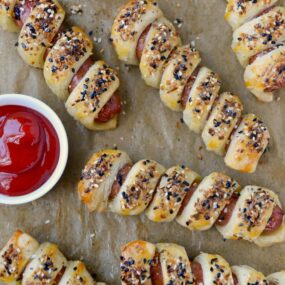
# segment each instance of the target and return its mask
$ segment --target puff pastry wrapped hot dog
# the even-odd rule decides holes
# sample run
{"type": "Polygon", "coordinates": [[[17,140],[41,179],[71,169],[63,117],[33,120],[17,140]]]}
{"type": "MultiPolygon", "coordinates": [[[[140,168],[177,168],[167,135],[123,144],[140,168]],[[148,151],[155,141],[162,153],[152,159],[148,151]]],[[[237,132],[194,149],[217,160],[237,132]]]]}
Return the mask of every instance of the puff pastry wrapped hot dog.
{"type": "MultiPolygon", "coordinates": [[[[232,154],[228,149],[229,144],[239,147],[235,141],[231,142],[231,137],[242,119],[243,106],[238,97],[228,92],[220,95],[221,80],[217,74],[208,68],[200,65],[201,59],[200,53],[189,45],[181,45],[181,41],[175,27],[165,18],[155,2],[149,0],[145,1],[133,0],[121,8],[114,22],[112,30],[112,41],[119,58],[129,64],[138,64],[143,78],[148,85],[159,89],[161,101],[171,110],[183,112],[183,120],[190,130],[201,134],[208,150],[213,151],[222,156],[230,156],[234,160],[229,163],[229,159],[226,160],[228,166],[237,170],[247,172],[254,172],[260,156],[256,155],[252,161],[248,156],[244,159],[253,166],[245,167],[240,163],[237,156],[232,154]]],[[[245,152],[251,153],[252,149],[244,145],[245,152]]],[[[264,136],[268,137],[268,130],[264,128],[264,136]]],[[[277,10],[277,14],[284,12],[277,10]]]]}
{"type": "Polygon", "coordinates": [[[275,273],[266,277],[261,273],[250,267],[245,265],[231,267],[227,261],[222,256],[215,254],[202,253],[192,261],[188,258],[185,248],[179,245],[171,243],[165,243],[153,244],[145,241],[137,240],[124,245],[121,250],[121,261],[120,265],[121,273],[121,285],[128,285],[138,284],[161,285],[177,284],[182,285],[190,284],[209,285],[215,284],[226,285],[247,285],[251,284],[266,285],[284,285],[284,271],[275,273]]]}
{"type": "Polygon", "coordinates": [[[96,283],[86,268],[83,262],[79,261],[74,261],[68,262],[56,245],[47,242],[40,245],[38,243],[34,238],[20,231],[16,231],[8,242],[0,252],[0,283],[4,282],[4,284],[41,285],[53,284],[54,285],[92,285],[99,284],[104,285],[104,283],[96,283]]]}
{"type": "Polygon", "coordinates": [[[245,84],[248,89],[259,100],[265,102],[269,102],[273,100],[274,91],[279,90],[285,86],[285,54],[283,45],[285,38],[285,8],[280,6],[273,7],[277,1],[266,1],[262,0],[252,1],[240,1],[234,0],[228,2],[225,18],[232,27],[234,31],[233,35],[232,48],[242,66],[246,68],[244,75],[245,84]]]}
{"type": "Polygon", "coordinates": [[[19,39],[17,45],[19,53],[25,62],[30,65],[39,68],[43,68],[44,76],[47,84],[50,88],[61,100],[66,101],[66,107],[68,112],[77,120],[87,128],[91,130],[106,130],[115,128],[117,126],[118,116],[121,110],[121,99],[117,92],[119,85],[119,80],[116,72],[103,61],[99,61],[95,62],[93,58],[93,44],[91,39],[83,30],[78,27],[67,28],[64,24],[65,12],[57,0],[4,0],[0,2],[0,24],[4,29],[12,31],[20,31],[19,39]]]}
{"type": "Polygon", "coordinates": [[[233,179],[226,174],[215,172],[204,178],[186,166],[177,165],[168,169],[153,160],[145,159],[133,164],[128,155],[120,150],[103,150],[94,154],[83,169],[78,186],[78,193],[81,199],[88,207],[90,211],[110,211],[122,215],[138,215],[145,211],[147,217],[154,222],[170,222],[176,219],[179,224],[191,230],[205,231],[215,226],[225,239],[242,239],[250,241],[262,247],[285,241],[285,226],[284,213],[277,195],[269,189],[256,186],[247,186],[243,188],[233,179]]]}

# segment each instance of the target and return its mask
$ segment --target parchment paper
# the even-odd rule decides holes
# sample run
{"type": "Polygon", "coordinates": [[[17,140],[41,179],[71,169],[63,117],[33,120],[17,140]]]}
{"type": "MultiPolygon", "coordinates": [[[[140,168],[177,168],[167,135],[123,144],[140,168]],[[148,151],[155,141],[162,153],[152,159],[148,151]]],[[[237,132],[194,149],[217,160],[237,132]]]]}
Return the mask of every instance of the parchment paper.
{"type": "Polygon", "coordinates": [[[119,129],[109,132],[89,132],[68,115],[63,105],[47,87],[41,71],[29,67],[21,60],[13,46],[17,38],[16,34],[0,31],[0,93],[23,93],[39,98],[50,106],[58,113],[66,128],[69,137],[70,151],[68,164],[64,175],[53,191],[36,202],[21,206],[0,206],[0,248],[4,245],[12,233],[19,228],[29,233],[42,242],[47,240],[57,243],[65,255],[70,259],[83,259],[92,273],[97,273],[97,279],[113,284],[119,284],[119,263],[120,247],[127,242],[136,239],[143,239],[153,242],[175,242],[185,246],[191,258],[202,251],[222,254],[232,264],[248,264],[268,274],[285,268],[285,244],[259,250],[254,244],[241,241],[223,241],[221,236],[215,229],[205,232],[190,232],[174,222],[167,224],[155,224],[143,216],[123,218],[111,213],[97,214],[88,212],[86,207],[79,201],[76,191],[76,185],[82,168],[93,152],[103,148],[116,146],[128,152],[133,161],[145,158],[154,159],[168,167],[182,162],[202,175],[206,175],[214,171],[223,171],[231,175],[243,185],[252,184],[269,187],[280,195],[281,200],[285,205],[285,152],[283,148],[285,139],[285,95],[281,100],[268,104],[259,103],[244,87],[243,76],[243,69],[238,63],[230,47],[233,32],[223,18],[226,5],[224,0],[162,0],[158,1],[166,16],[173,21],[177,18],[184,20],[180,31],[185,44],[195,40],[197,48],[201,51],[204,64],[219,73],[223,81],[222,90],[239,94],[245,106],[246,112],[253,112],[261,116],[268,126],[272,137],[270,151],[263,157],[262,162],[255,174],[241,174],[226,168],[222,158],[205,151],[201,137],[189,131],[187,127],[180,123],[181,113],[170,112],[160,101],[157,90],[147,87],[141,79],[138,68],[128,68],[117,60],[115,53],[108,40],[112,22],[118,8],[126,0],[90,0],[78,1],[60,0],[68,13],[68,23],[79,25],[89,31],[93,31],[95,36],[102,39],[101,43],[95,44],[96,54],[113,66],[119,66],[121,82],[120,93],[126,102],[124,109],[125,115],[121,116],[119,129]],[[83,15],[70,15],[70,6],[79,3],[83,5],[83,15]],[[105,49],[101,55],[100,49],[105,49]]]}

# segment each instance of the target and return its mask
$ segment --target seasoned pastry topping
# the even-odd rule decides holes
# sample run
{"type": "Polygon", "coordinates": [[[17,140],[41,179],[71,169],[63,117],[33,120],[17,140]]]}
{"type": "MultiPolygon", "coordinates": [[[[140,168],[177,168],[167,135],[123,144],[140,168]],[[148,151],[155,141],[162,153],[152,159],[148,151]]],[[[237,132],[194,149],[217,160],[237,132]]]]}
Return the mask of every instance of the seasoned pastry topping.
{"type": "Polygon", "coordinates": [[[235,0],[233,5],[230,7],[229,11],[235,11],[240,15],[246,14],[248,10],[254,9],[253,8],[253,6],[257,5],[268,5],[273,1],[271,0],[235,0]],[[264,3],[262,4],[260,3],[264,3]]]}
{"type": "Polygon", "coordinates": [[[148,205],[153,195],[155,189],[149,189],[149,185],[150,181],[157,177],[157,179],[160,175],[156,169],[157,164],[154,162],[149,160],[145,160],[142,164],[147,165],[147,169],[144,169],[138,172],[135,177],[135,183],[128,186],[126,190],[122,192],[121,205],[123,209],[134,209],[140,205],[141,201],[146,205],[148,205]]]}
{"type": "Polygon", "coordinates": [[[162,255],[160,262],[163,263],[165,262],[167,266],[167,270],[168,284],[183,285],[187,285],[194,284],[191,272],[191,269],[189,265],[189,260],[181,256],[177,257],[172,256],[167,250],[162,250],[160,253],[161,257],[162,255]]]}
{"type": "Polygon", "coordinates": [[[164,214],[167,210],[172,215],[176,209],[181,205],[182,201],[186,194],[190,189],[191,185],[185,179],[185,171],[179,172],[175,170],[170,174],[165,173],[161,178],[167,178],[167,183],[164,185],[159,187],[156,192],[161,198],[161,200],[164,202],[152,208],[154,209],[152,210],[161,212],[161,218],[166,218],[164,214]]]}
{"type": "Polygon", "coordinates": [[[86,165],[81,174],[81,180],[88,180],[88,185],[83,192],[88,193],[99,187],[100,184],[105,180],[107,175],[108,175],[111,168],[115,159],[121,156],[120,152],[116,154],[108,154],[104,153],[95,160],[91,165],[89,164],[86,165]]]}
{"type": "MultiPolygon", "coordinates": [[[[195,48],[192,48],[188,46],[187,46],[181,50],[181,55],[180,53],[173,73],[174,79],[177,81],[181,81],[185,82],[188,78],[185,78],[185,71],[187,70],[187,66],[184,65],[188,63],[191,65],[189,66],[193,66],[192,61],[193,61],[193,57],[199,57],[199,54],[195,48]]],[[[174,56],[175,58],[175,53],[174,56]]]]}
{"type": "MultiPolygon", "coordinates": [[[[47,284],[56,285],[57,283],[54,277],[54,273],[52,273],[58,270],[58,269],[54,264],[51,258],[47,255],[42,255],[38,260],[40,264],[34,272],[32,277],[35,283],[36,282],[43,282],[43,284],[47,284]]],[[[62,276],[64,269],[63,269],[57,274],[60,276],[62,276]]]]}
{"type": "Polygon", "coordinates": [[[197,61],[197,60],[201,58],[199,53],[195,48],[191,48],[189,45],[179,48],[179,53],[175,53],[177,52],[175,50],[171,56],[171,57],[177,61],[177,62],[173,71],[173,75],[171,79],[171,80],[166,81],[166,86],[161,86],[162,90],[166,89],[170,91],[167,92],[172,92],[180,88],[185,86],[189,78],[189,72],[187,72],[188,69],[191,70],[196,67],[197,61]]]}
{"type": "Polygon", "coordinates": [[[13,243],[9,244],[8,248],[1,256],[4,262],[4,265],[6,272],[0,272],[0,278],[3,274],[3,278],[7,273],[10,277],[10,275],[17,275],[18,273],[18,269],[19,269],[17,265],[19,262],[21,257],[20,256],[20,248],[16,248],[13,243]]]}
{"type": "Polygon", "coordinates": [[[150,268],[153,262],[155,254],[155,248],[152,244],[142,241],[133,241],[126,245],[122,249],[122,254],[120,258],[121,262],[120,263],[121,274],[120,278],[122,282],[122,284],[127,285],[135,285],[150,284],[151,280],[150,268]]]}
{"type": "Polygon", "coordinates": [[[82,88],[80,92],[81,96],[81,98],[75,101],[72,105],[73,106],[80,102],[84,102],[85,107],[89,110],[89,113],[96,112],[98,107],[99,107],[100,101],[100,95],[106,92],[111,84],[115,81],[116,81],[116,72],[111,68],[105,64],[102,66],[104,67],[100,67],[94,77],[90,78],[89,77],[85,78],[85,84],[82,85],[82,88]]]}
{"type": "Polygon", "coordinates": [[[152,53],[148,53],[146,57],[146,61],[145,65],[148,65],[150,69],[154,70],[157,69],[161,62],[166,62],[167,59],[169,54],[173,49],[173,44],[171,41],[172,38],[178,37],[178,35],[175,29],[174,29],[169,25],[163,23],[158,20],[157,22],[154,22],[151,29],[155,29],[156,33],[155,37],[153,37],[149,47],[152,53]]]}
{"type": "Polygon", "coordinates": [[[121,257],[121,266],[120,264],[121,272],[121,281],[125,283],[123,284],[134,285],[139,285],[143,284],[150,279],[150,275],[149,271],[144,268],[149,267],[152,262],[152,260],[143,259],[139,262],[136,262],[130,257],[126,259],[122,256],[121,257]]]}
{"type": "Polygon", "coordinates": [[[239,218],[240,216],[246,225],[247,223],[247,230],[250,231],[255,227],[257,227],[264,223],[263,213],[267,211],[267,209],[271,207],[272,203],[275,203],[271,196],[268,193],[268,192],[261,188],[259,188],[258,191],[254,191],[249,199],[246,200],[246,205],[243,209],[239,209],[239,218]]]}
{"type": "MultiPolygon", "coordinates": [[[[237,133],[245,135],[248,139],[245,146],[247,150],[251,153],[256,153],[263,152],[264,150],[264,133],[267,132],[267,128],[264,125],[262,121],[255,117],[251,120],[250,119],[246,122],[244,124],[244,128],[237,133]]],[[[243,153],[245,149],[241,147],[238,151],[241,153],[243,153]]]]}
{"type": "Polygon", "coordinates": [[[117,30],[120,34],[121,39],[125,41],[132,40],[136,34],[137,32],[133,27],[133,23],[140,21],[141,17],[145,14],[147,10],[146,7],[151,4],[152,5],[156,6],[158,4],[155,2],[153,2],[149,0],[134,0],[125,8],[121,11],[120,16],[120,17],[116,19],[118,26],[117,30]]]}
{"type": "Polygon", "coordinates": [[[212,105],[212,100],[213,92],[214,89],[221,85],[221,83],[216,73],[212,72],[207,76],[207,77],[205,81],[201,82],[201,84],[195,88],[199,91],[199,95],[193,100],[191,96],[189,97],[188,101],[190,104],[195,106],[195,109],[193,109],[193,113],[195,117],[200,117],[206,110],[207,112],[211,109],[212,105]]]}
{"type": "Polygon", "coordinates": [[[243,108],[241,104],[235,100],[231,100],[232,97],[228,98],[230,99],[225,99],[224,103],[221,107],[220,111],[214,119],[212,128],[209,128],[208,132],[211,136],[215,136],[220,140],[224,140],[229,128],[232,124],[235,119],[240,117],[242,112],[243,108]]]}
{"type": "Polygon", "coordinates": [[[265,86],[264,91],[266,92],[270,92],[281,89],[285,86],[285,51],[281,51],[278,60],[272,69],[271,68],[267,70],[266,71],[264,78],[264,84],[265,86]]]}
{"type": "Polygon", "coordinates": [[[211,272],[214,277],[213,284],[220,285],[227,285],[232,284],[232,277],[230,268],[225,264],[219,260],[218,256],[213,256],[213,257],[210,261],[211,266],[210,269],[211,272]]]}
{"type": "Polygon", "coordinates": [[[217,173],[215,179],[214,184],[205,192],[202,199],[197,199],[195,204],[196,214],[192,215],[186,223],[186,225],[190,225],[194,221],[201,220],[199,219],[204,219],[207,221],[211,219],[219,208],[220,210],[229,202],[232,195],[238,184],[231,178],[226,179],[226,176],[217,173]]]}
{"type": "MultiPolygon", "coordinates": [[[[70,29],[64,33],[61,38],[57,41],[55,46],[56,50],[52,50],[47,59],[52,64],[51,69],[53,76],[58,76],[61,72],[66,70],[75,64],[74,63],[79,61],[81,57],[83,57],[87,52],[87,48],[90,48],[92,45],[91,41],[79,30],[75,31],[72,29],[70,29]]],[[[75,73],[75,69],[73,72],[75,73]]]]}
{"type": "Polygon", "coordinates": [[[29,19],[25,24],[21,33],[20,37],[23,41],[22,40],[21,47],[26,51],[32,51],[36,48],[34,45],[36,42],[35,40],[37,39],[37,45],[39,46],[48,47],[52,41],[57,32],[59,27],[59,23],[63,22],[64,15],[57,13],[58,9],[57,5],[52,2],[54,1],[48,0],[42,0],[35,8],[29,19]]]}

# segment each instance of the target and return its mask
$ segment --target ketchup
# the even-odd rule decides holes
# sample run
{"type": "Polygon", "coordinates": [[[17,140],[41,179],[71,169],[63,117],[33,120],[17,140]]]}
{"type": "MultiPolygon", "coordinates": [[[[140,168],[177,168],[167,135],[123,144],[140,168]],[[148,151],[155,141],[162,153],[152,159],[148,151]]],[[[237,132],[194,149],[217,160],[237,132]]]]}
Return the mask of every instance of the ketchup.
{"type": "Polygon", "coordinates": [[[27,194],[34,191],[45,183],[52,174],[56,167],[59,159],[59,150],[60,152],[59,140],[55,130],[51,123],[42,115],[36,111],[26,107],[10,105],[8,106],[0,106],[0,193],[9,196],[18,196],[27,194]]]}

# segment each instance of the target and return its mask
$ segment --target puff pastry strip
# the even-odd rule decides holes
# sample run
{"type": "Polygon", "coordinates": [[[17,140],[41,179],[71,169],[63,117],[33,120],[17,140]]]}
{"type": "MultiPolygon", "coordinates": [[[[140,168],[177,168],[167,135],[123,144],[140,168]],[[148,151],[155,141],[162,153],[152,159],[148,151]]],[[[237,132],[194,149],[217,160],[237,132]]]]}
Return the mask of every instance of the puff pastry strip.
{"type": "Polygon", "coordinates": [[[127,154],[120,150],[110,150],[106,149],[94,154],[83,170],[78,186],[78,194],[83,203],[87,204],[90,211],[108,211],[123,215],[138,215],[145,211],[146,217],[155,222],[170,222],[176,219],[179,224],[191,230],[204,231],[216,226],[225,239],[242,239],[254,242],[259,246],[268,246],[285,241],[285,224],[284,213],[277,195],[268,189],[256,186],[247,186],[242,189],[236,181],[224,173],[215,172],[202,179],[197,173],[185,166],[176,166],[166,169],[156,161],[145,159],[133,164],[127,154]]]}

